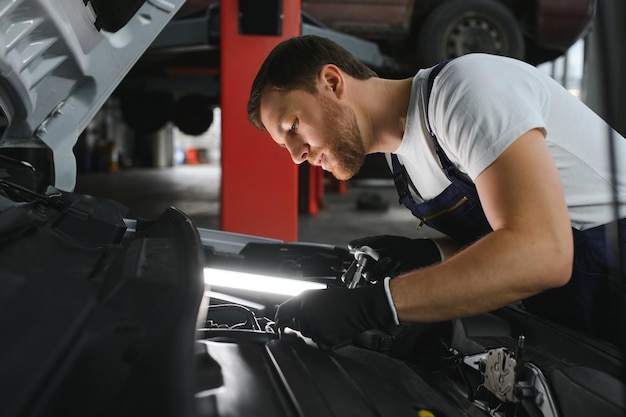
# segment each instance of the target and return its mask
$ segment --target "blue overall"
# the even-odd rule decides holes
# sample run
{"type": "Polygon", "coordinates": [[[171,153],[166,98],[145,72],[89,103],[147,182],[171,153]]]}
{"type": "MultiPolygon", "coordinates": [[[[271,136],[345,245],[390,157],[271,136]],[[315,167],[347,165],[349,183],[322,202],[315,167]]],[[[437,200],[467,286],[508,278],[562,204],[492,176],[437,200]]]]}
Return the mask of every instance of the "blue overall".
{"type": "MultiPolygon", "coordinates": [[[[523,303],[527,310],[577,330],[583,331],[613,342],[618,342],[614,322],[620,316],[618,311],[620,290],[617,278],[620,274],[615,272],[615,256],[620,256],[623,261],[621,268],[621,276],[626,278],[626,218],[618,222],[618,233],[621,244],[617,253],[610,259],[606,233],[608,228],[615,225],[604,225],[583,231],[572,229],[575,249],[573,273],[569,283],[563,287],[549,290],[524,300],[523,303]]],[[[415,202],[410,192],[411,188],[418,194],[406,171],[395,154],[391,155],[393,176],[401,204],[405,205],[421,222],[446,235],[463,245],[470,244],[492,231],[482,208],[475,185],[465,176],[458,169],[447,157],[433,132],[427,115],[426,121],[436,152],[446,176],[451,184],[433,199],[419,203],[415,202]]],[[[427,104],[435,77],[447,62],[443,62],[433,69],[428,77],[427,104]]]]}

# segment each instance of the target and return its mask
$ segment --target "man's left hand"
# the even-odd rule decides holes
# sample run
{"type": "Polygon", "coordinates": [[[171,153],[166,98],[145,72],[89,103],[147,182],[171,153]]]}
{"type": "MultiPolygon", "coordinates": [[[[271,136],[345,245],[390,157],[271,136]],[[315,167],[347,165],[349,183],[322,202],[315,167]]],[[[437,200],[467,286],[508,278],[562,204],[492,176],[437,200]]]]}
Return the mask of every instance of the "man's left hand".
{"type": "Polygon", "coordinates": [[[301,332],[303,336],[309,337],[324,349],[333,349],[350,343],[354,337],[365,331],[383,327],[389,324],[397,323],[394,306],[385,289],[385,281],[375,285],[352,289],[333,287],[321,290],[309,290],[286,301],[278,307],[275,318],[276,328],[281,331],[287,327],[301,332]]]}

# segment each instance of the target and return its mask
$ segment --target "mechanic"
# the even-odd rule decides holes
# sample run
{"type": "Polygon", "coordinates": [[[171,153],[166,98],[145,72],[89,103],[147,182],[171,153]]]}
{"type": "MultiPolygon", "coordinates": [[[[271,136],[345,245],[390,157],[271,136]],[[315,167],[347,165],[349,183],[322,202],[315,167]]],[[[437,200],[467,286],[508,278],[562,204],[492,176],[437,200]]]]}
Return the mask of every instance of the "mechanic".
{"type": "Polygon", "coordinates": [[[351,289],[338,287],[306,292],[283,303],[276,313],[277,328],[291,327],[326,348],[342,346],[364,331],[400,322],[435,322],[484,313],[521,301],[526,309],[575,329],[613,341],[619,296],[615,260],[607,235],[621,229],[621,257],[626,260],[626,166],[626,141],[585,105],[547,75],[520,60],[484,54],[469,54],[418,72],[412,79],[382,79],[343,48],[326,38],[302,35],[282,42],[267,56],[253,83],[247,109],[250,122],[259,129],[267,131],[276,144],[288,150],[295,164],[307,161],[332,173],[338,179],[346,181],[359,171],[367,154],[382,152],[387,155],[402,202],[424,223],[448,236],[440,240],[387,236],[366,237],[350,243],[351,247],[367,245],[381,252],[377,284],[351,289]],[[611,175],[610,152],[619,166],[617,179],[611,175]],[[610,138],[614,137],[614,149],[610,151],[610,138]]]}

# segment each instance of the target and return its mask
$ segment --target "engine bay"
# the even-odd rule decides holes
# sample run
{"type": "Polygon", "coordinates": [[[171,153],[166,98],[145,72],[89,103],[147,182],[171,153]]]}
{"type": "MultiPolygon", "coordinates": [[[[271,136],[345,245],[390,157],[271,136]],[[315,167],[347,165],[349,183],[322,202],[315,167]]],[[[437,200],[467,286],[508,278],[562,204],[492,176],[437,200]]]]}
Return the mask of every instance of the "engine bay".
{"type": "MultiPolygon", "coordinates": [[[[0,326],[9,339],[1,346],[0,385],[7,388],[7,396],[0,398],[1,415],[39,415],[43,412],[66,414],[80,410],[81,415],[179,414],[206,416],[438,416],[622,416],[625,408],[622,353],[614,346],[567,329],[525,311],[515,304],[488,314],[437,323],[404,323],[364,332],[347,345],[334,350],[323,350],[294,331],[277,332],[273,320],[276,307],[293,294],[292,283],[318,288],[350,285],[361,252],[327,245],[286,242],[199,228],[182,212],[172,207],[153,221],[126,219],[124,206],[111,201],[49,188],[45,193],[36,193],[2,179],[0,214],[2,281],[0,326]],[[242,273],[249,281],[239,288],[228,287],[242,273]],[[268,289],[271,280],[278,281],[282,295],[268,289]],[[222,273],[227,277],[218,286],[212,279],[222,273]]],[[[356,285],[371,285],[361,279],[356,285]]]]}

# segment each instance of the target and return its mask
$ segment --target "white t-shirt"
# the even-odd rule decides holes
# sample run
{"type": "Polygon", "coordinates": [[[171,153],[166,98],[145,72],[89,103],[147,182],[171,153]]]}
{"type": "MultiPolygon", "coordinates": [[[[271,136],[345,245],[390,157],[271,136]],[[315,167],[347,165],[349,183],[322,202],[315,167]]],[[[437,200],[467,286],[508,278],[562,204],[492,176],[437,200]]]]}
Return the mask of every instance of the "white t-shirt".
{"type": "MultiPolygon", "coordinates": [[[[613,197],[609,152],[610,132],[614,135],[615,160],[619,164],[617,190],[621,204],[620,217],[626,217],[626,139],[615,132],[597,115],[550,77],[529,64],[514,59],[482,54],[471,54],[457,58],[446,65],[435,80],[428,107],[430,122],[440,145],[452,163],[472,181],[499,156],[509,145],[526,132],[534,128],[542,129],[560,174],[573,227],[583,230],[614,220],[613,197]]],[[[426,123],[424,113],[428,75],[431,69],[423,69],[414,77],[405,133],[396,153],[420,194],[415,198],[427,200],[437,196],[449,183],[436,156],[426,123]]]]}

